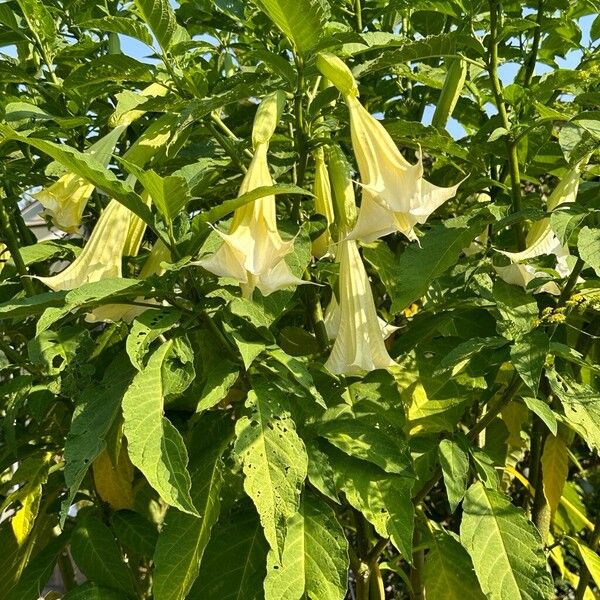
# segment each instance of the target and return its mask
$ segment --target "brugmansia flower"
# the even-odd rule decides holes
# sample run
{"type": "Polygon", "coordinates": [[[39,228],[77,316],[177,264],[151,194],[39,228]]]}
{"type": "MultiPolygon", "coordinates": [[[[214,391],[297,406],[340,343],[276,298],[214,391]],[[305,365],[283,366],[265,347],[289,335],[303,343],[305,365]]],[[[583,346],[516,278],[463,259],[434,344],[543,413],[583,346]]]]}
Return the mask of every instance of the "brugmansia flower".
{"type": "MultiPolygon", "coordinates": [[[[382,325],[378,317],[368,277],[360,256],[356,241],[352,240],[344,240],[340,246],[339,309],[339,318],[329,318],[329,333],[334,334],[333,329],[337,329],[333,349],[325,365],[328,370],[335,374],[360,375],[367,371],[387,368],[396,364],[389,355],[385,346],[382,325]]],[[[388,336],[392,331],[386,331],[388,336]]]]}
{"type": "Polygon", "coordinates": [[[315,152],[315,177],[313,189],[313,193],[315,197],[315,213],[325,217],[327,226],[326,230],[316,239],[312,242],[312,252],[315,257],[320,258],[324,256],[330,252],[332,241],[331,235],[329,228],[332,224],[334,220],[334,214],[332,197],[332,193],[327,166],[325,160],[323,148],[318,148],[315,152]]]}
{"type": "MultiPolygon", "coordinates": [[[[219,276],[234,278],[239,282],[245,297],[250,297],[256,287],[264,295],[268,295],[277,290],[293,285],[305,283],[291,272],[284,259],[293,249],[293,240],[283,241],[277,227],[275,199],[274,195],[268,195],[247,204],[235,210],[229,232],[225,233],[215,230],[224,242],[215,253],[194,263],[219,276]]],[[[259,187],[273,185],[267,161],[267,153],[270,139],[278,122],[285,97],[282,93],[277,92],[266,97],[260,105],[255,118],[252,135],[254,150],[254,155],[239,191],[239,196],[259,187]]]]}
{"type": "MultiPolygon", "coordinates": [[[[510,265],[494,267],[500,278],[510,284],[519,285],[525,288],[532,280],[547,276],[544,272],[529,264],[521,264],[521,261],[532,259],[544,255],[554,255],[557,260],[555,269],[560,277],[567,277],[572,271],[567,261],[569,254],[568,248],[562,244],[551,228],[551,219],[547,217],[536,222],[530,229],[526,238],[526,246],[525,250],[518,252],[497,251],[511,259],[510,265]]],[[[585,161],[581,161],[571,168],[560,181],[547,200],[547,211],[551,212],[559,206],[576,200],[579,185],[581,169],[585,161]]],[[[553,282],[549,282],[537,288],[536,292],[545,292],[556,295],[560,295],[560,288],[553,282]]]]}
{"type": "Polygon", "coordinates": [[[357,223],[350,235],[352,239],[371,241],[395,231],[402,233],[411,241],[417,239],[414,229],[414,225],[425,223],[430,214],[455,195],[459,184],[448,188],[435,186],[424,179],[421,154],[416,164],[412,165],[403,157],[383,125],[364,108],[359,101],[357,88],[350,70],[339,58],[330,54],[320,54],[317,59],[317,66],[323,74],[330,79],[343,95],[349,110],[352,143],[360,174],[363,191],[363,197],[357,223]]]}
{"type": "Polygon", "coordinates": [[[124,206],[115,200],[111,201],[102,213],[95,226],[89,239],[80,254],[73,263],[57,275],[39,278],[45,285],[55,291],[73,289],[87,283],[95,282],[107,278],[122,277],[122,259],[126,247],[136,253],[141,241],[140,228],[138,223],[140,219],[124,206]]]}
{"type": "MultiPolygon", "coordinates": [[[[45,209],[45,213],[50,217],[54,226],[68,233],[75,233],[80,227],[84,209],[95,187],[81,177],[71,172],[62,176],[53,184],[34,194],[33,197],[40,202],[45,209]]],[[[126,126],[122,125],[116,128],[92,145],[85,153],[91,155],[104,166],[108,165],[115,146],[126,126]]]]}

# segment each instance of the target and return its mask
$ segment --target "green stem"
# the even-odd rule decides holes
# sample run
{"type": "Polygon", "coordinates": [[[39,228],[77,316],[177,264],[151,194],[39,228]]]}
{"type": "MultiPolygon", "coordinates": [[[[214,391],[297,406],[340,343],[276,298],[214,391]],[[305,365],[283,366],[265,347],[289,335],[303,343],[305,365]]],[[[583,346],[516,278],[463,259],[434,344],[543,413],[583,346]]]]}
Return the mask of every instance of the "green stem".
{"type": "Polygon", "coordinates": [[[27,296],[31,296],[35,295],[35,290],[20,252],[20,247],[12,226],[6,204],[6,199],[0,197],[0,226],[2,230],[3,239],[10,253],[24,289],[27,296]]]}
{"type": "Polygon", "coordinates": [[[236,149],[233,145],[225,136],[220,133],[212,123],[207,123],[208,129],[209,129],[218,142],[223,148],[243,174],[247,173],[247,168],[243,162],[236,149]]]}
{"type": "MultiPolygon", "coordinates": [[[[424,600],[425,597],[422,579],[422,574],[424,566],[424,549],[417,549],[413,554],[413,563],[410,570],[410,579],[412,591],[411,596],[411,600],[424,600]]],[[[413,535],[413,547],[418,547],[420,538],[420,535],[416,529],[413,535]]]]}
{"type": "Polygon", "coordinates": [[[543,16],[543,0],[538,0],[537,6],[536,25],[532,42],[531,50],[526,62],[523,83],[523,87],[529,87],[534,71],[537,60],[537,56],[541,37],[541,23],[543,16]]]}
{"type": "MultiPolygon", "coordinates": [[[[234,142],[238,143],[242,140],[227,126],[216,112],[212,112],[210,116],[212,120],[221,131],[234,142]]],[[[253,158],[253,153],[246,147],[243,152],[248,157],[251,159],[253,158]]]]}
{"type": "MultiPolygon", "coordinates": [[[[511,184],[512,204],[513,213],[522,209],[521,183],[517,149],[517,144],[510,132],[511,126],[503,96],[502,87],[498,74],[498,17],[500,6],[499,0],[489,0],[490,18],[490,35],[488,65],[488,70],[492,89],[502,125],[507,132],[506,143],[511,184]]],[[[525,246],[525,236],[522,224],[518,222],[516,226],[518,250],[523,250],[525,246]]]]}
{"type": "MultiPolygon", "coordinates": [[[[305,129],[304,109],[303,102],[305,92],[304,63],[301,57],[295,55],[295,60],[298,74],[297,81],[297,85],[294,100],[295,132],[295,142],[297,157],[298,155],[295,184],[302,187],[304,182],[308,158],[306,139],[307,133],[305,129]]],[[[292,217],[296,222],[300,222],[300,196],[295,196],[292,211],[292,217]]]]}
{"type": "Polygon", "coordinates": [[[363,28],[362,17],[362,11],[361,0],[355,0],[355,10],[357,29],[359,33],[362,32],[363,28]]]}

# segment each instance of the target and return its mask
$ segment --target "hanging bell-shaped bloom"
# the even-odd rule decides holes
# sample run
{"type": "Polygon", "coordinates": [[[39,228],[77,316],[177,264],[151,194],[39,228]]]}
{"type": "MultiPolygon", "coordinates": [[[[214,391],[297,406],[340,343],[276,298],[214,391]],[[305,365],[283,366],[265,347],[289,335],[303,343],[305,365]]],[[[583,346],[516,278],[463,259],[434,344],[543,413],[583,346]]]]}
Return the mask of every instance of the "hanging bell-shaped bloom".
{"type": "Polygon", "coordinates": [[[398,230],[411,241],[417,239],[414,229],[415,225],[425,223],[428,217],[445,202],[454,196],[460,183],[448,188],[435,186],[424,179],[421,155],[415,165],[410,164],[402,155],[384,126],[364,108],[358,99],[358,91],[351,72],[340,59],[330,54],[321,54],[317,59],[317,66],[323,74],[330,79],[343,95],[349,110],[352,144],[360,174],[363,197],[356,226],[350,234],[350,238],[371,241],[398,230]]]}
{"type": "MultiPolygon", "coordinates": [[[[508,266],[493,266],[500,278],[510,284],[519,285],[525,288],[533,279],[546,277],[548,275],[531,264],[522,264],[522,262],[545,255],[554,255],[557,261],[555,268],[560,277],[568,277],[573,269],[568,265],[569,252],[568,247],[562,244],[552,229],[550,218],[546,217],[533,224],[526,237],[526,248],[519,252],[497,251],[506,256],[512,261],[508,266]]],[[[547,200],[547,211],[551,212],[559,206],[576,200],[579,185],[581,169],[586,161],[581,161],[571,168],[559,182],[547,200]]],[[[535,289],[535,293],[544,292],[556,295],[560,295],[560,288],[553,282],[549,282],[535,289]]]]}
{"type": "MultiPolygon", "coordinates": [[[[232,278],[238,281],[245,297],[250,297],[256,287],[265,296],[283,288],[306,283],[292,273],[284,259],[293,249],[293,240],[283,241],[277,227],[275,195],[268,195],[247,204],[235,210],[229,232],[225,233],[215,229],[224,242],[215,253],[194,263],[219,276],[232,278]]],[[[265,98],[258,109],[254,124],[252,137],[255,153],[239,191],[239,196],[259,187],[273,185],[267,160],[268,144],[278,122],[285,96],[279,93],[274,93],[265,98]]]]}
{"type": "Polygon", "coordinates": [[[334,216],[332,193],[327,166],[325,160],[323,148],[319,147],[315,152],[315,177],[313,189],[313,193],[315,198],[315,213],[325,217],[327,226],[326,230],[317,238],[312,242],[312,253],[315,257],[320,258],[330,253],[332,244],[332,239],[329,227],[333,224],[334,216]]]}
{"type": "Polygon", "coordinates": [[[332,351],[325,365],[328,370],[334,374],[359,375],[372,370],[388,368],[396,364],[388,354],[384,341],[385,335],[382,331],[382,326],[378,317],[369,280],[360,256],[356,241],[352,240],[341,241],[340,254],[339,298],[339,318],[330,316],[329,328],[331,332],[336,328],[335,340],[332,351]]]}
{"type": "MultiPolygon", "coordinates": [[[[84,209],[95,187],[74,173],[66,173],[53,184],[34,194],[33,197],[41,203],[45,210],[45,214],[50,217],[54,226],[68,233],[76,233],[80,226],[84,209]]],[[[104,166],[108,165],[116,144],[126,127],[122,125],[114,129],[90,147],[85,153],[91,155],[104,166]]]]}
{"type": "Polygon", "coordinates": [[[56,275],[49,277],[39,277],[40,281],[53,290],[71,290],[84,284],[122,276],[122,261],[124,250],[128,243],[128,236],[131,227],[134,231],[138,230],[136,220],[140,219],[116,200],[111,200],[107,207],[103,211],[82,251],[72,264],[56,275]],[[134,223],[132,228],[132,219],[134,223]]]}
{"type": "MultiPolygon", "coordinates": [[[[560,243],[552,230],[550,218],[547,217],[536,222],[530,229],[526,238],[526,249],[520,252],[514,252],[498,251],[514,261],[520,261],[554,253],[560,243]]],[[[582,161],[570,169],[559,182],[547,200],[547,212],[552,211],[561,205],[574,202],[578,192],[582,161]]]]}

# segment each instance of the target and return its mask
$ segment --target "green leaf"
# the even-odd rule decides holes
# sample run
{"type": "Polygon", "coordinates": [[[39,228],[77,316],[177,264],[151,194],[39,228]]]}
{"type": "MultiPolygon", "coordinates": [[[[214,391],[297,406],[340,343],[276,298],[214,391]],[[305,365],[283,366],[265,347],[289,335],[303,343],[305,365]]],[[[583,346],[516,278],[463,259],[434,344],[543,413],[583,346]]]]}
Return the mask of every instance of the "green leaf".
{"type": "Polygon", "coordinates": [[[350,456],[362,459],[377,465],[386,472],[405,476],[412,473],[412,465],[408,447],[403,437],[402,432],[383,419],[379,419],[373,415],[363,415],[352,418],[343,418],[326,421],[317,426],[317,432],[332,444],[350,456]]]}
{"type": "Polygon", "coordinates": [[[481,481],[470,486],[463,503],[463,517],[461,525],[461,541],[471,556],[475,570],[483,591],[490,600],[518,599],[527,600],[545,600],[553,597],[554,587],[547,570],[546,561],[540,536],[534,525],[526,518],[522,510],[516,507],[504,496],[497,491],[485,488],[481,481]]]}
{"type": "Polygon", "coordinates": [[[221,219],[231,213],[235,210],[253,201],[270,195],[289,194],[307,195],[312,196],[310,192],[292,184],[279,184],[270,186],[260,186],[234,199],[224,201],[219,205],[203,213],[199,217],[202,222],[213,223],[221,219]]]}
{"type": "Polygon", "coordinates": [[[180,312],[176,310],[168,308],[146,310],[134,320],[129,334],[126,341],[126,345],[127,353],[134,367],[140,372],[143,368],[143,360],[152,342],[156,340],[159,336],[175,326],[181,316],[180,312]]]}
{"type": "Polygon", "coordinates": [[[109,15],[106,15],[98,19],[90,19],[83,22],[79,23],[81,27],[120,34],[136,38],[149,46],[152,46],[152,37],[145,26],[137,21],[129,18],[109,15]]]}
{"type": "Polygon", "coordinates": [[[586,226],[580,230],[578,238],[577,245],[581,259],[587,264],[593,268],[596,274],[600,276],[600,229],[592,229],[586,226]]]}
{"type": "Polygon", "coordinates": [[[0,318],[21,318],[40,314],[48,308],[63,306],[65,297],[67,294],[66,290],[58,292],[49,292],[26,298],[13,299],[0,304],[0,318]]]}
{"type": "Polygon", "coordinates": [[[334,470],[337,485],[344,493],[348,502],[365,516],[381,537],[390,537],[393,544],[407,561],[412,561],[412,543],[414,512],[414,506],[411,499],[411,491],[414,484],[413,478],[383,472],[380,468],[367,462],[346,456],[338,451],[332,449],[327,452],[334,470]]]}
{"type": "Polygon", "coordinates": [[[176,20],[175,14],[168,0],[133,0],[142,20],[147,24],[154,35],[158,43],[162,49],[167,49],[171,44],[173,37],[178,26],[176,20]]]}
{"type": "Polygon", "coordinates": [[[266,558],[268,546],[264,538],[262,526],[253,509],[250,508],[231,514],[230,521],[217,527],[206,549],[198,577],[188,596],[188,600],[205,600],[215,598],[221,600],[260,600],[264,599],[263,583],[266,573],[266,558]]]}
{"type": "Polygon", "coordinates": [[[111,527],[120,543],[130,552],[142,556],[151,556],[155,548],[158,536],[156,526],[140,514],[131,510],[120,510],[111,513],[111,527]]]}
{"type": "Polygon", "coordinates": [[[438,598],[446,600],[482,600],[486,598],[481,589],[474,572],[471,558],[454,535],[441,530],[434,532],[425,561],[423,573],[423,581],[426,593],[428,598],[438,598]]]}
{"type": "Polygon", "coordinates": [[[285,398],[280,390],[262,380],[253,381],[253,389],[249,393],[246,406],[251,412],[249,416],[243,416],[236,424],[235,451],[242,461],[244,476],[244,488],[255,504],[269,544],[278,557],[282,555],[287,521],[297,511],[301,486],[307,474],[307,456],[303,442],[297,435],[294,423],[285,407],[285,398]]]}
{"type": "Polygon", "coordinates": [[[65,464],[64,473],[65,481],[69,490],[69,496],[63,507],[62,521],[66,518],[66,513],[90,466],[94,460],[105,448],[105,439],[118,413],[124,393],[131,380],[132,374],[131,369],[122,358],[117,358],[113,364],[108,367],[106,375],[100,384],[95,384],[82,392],[81,398],[76,404],[70,429],[65,442],[65,464]]]}
{"type": "Polygon", "coordinates": [[[550,341],[547,334],[541,330],[535,330],[516,341],[511,350],[511,361],[524,382],[536,396],[537,394],[542,372],[548,352],[550,348],[550,341]]]}
{"type": "Polygon", "coordinates": [[[305,54],[314,48],[321,38],[326,21],[326,18],[322,3],[317,0],[253,0],[286,36],[301,54],[305,54]]]}
{"type": "Polygon", "coordinates": [[[192,515],[197,515],[190,496],[191,479],[187,470],[188,456],[181,434],[163,414],[164,393],[163,366],[174,342],[168,341],[158,348],[151,357],[146,368],[136,375],[124,396],[122,405],[124,422],[123,429],[128,441],[128,451],[132,463],[140,469],[150,484],[161,496],[166,503],[192,515]]]}
{"type": "Polygon", "coordinates": [[[56,37],[56,29],[53,17],[45,4],[36,0],[17,0],[19,6],[31,31],[35,33],[37,37],[43,41],[44,47],[52,43],[56,37]]]}
{"type": "Polygon", "coordinates": [[[440,442],[438,449],[438,454],[451,511],[454,512],[463,498],[468,485],[469,471],[469,459],[468,455],[458,443],[449,439],[445,439],[440,442]]]}
{"type": "Polygon", "coordinates": [[[600,452],[600,394],[589,386],[575,381],[569,377],[550,370],[546,373],[552,389],[560,401],[564,411],[566,424],[583,438],[590,448],[600,452]]]}
{"type": "Polygon", "coordinates": [[[555,414],[546,401],[537,398],[523,397],[523,401],[527,407],[543,421],[553,435],[557,435],[558,426],[558,422],[555,414]]]}
{"type": "Polygon", "coordinates": [[[569,538],[570,541],[574,542],[584,563],[597,586],[600,587],[600,557],[597,552],[596,552],[587,546],[583,544],[574,538],[569,538]]]}
{"type": "Polygon", "coordinates": [[[200,516],[196,517],[170,508],[167,513],[158,541],[153,559],[155,566],[153,581],[154,600],[183,600],[187,595],[198,574],[203,555],[211,535],[211,531],[219,516],[225,466],[222,459],[223,453],[231,438],[226,427],[217,427],[207,428],[205,421],[201,421],[196,430],[201,430],[191,444],[195,451],[190,467],[192,480],[192,500],[200,516]],[[203,445],[198,448],[198,440],[203,445]]]}
{"type": "Polygon", "coordinates": [[[31,600],[37,598],[40,590],[44,588],[51,576],[59,556],[63,551],[69,540],[70,532],[64,532],[52,540],[39,552],[34,556],[22,573],[18,584],[11,590],[10,595],[11,600],[31,600]]]}
{"type": "Polygon", "coordinates": [[[348,544],[342,527],[328,504],[315,495],[306,493],[302,500],[299,511],[290,519],[281,564],[276,560],[271,562],[264,584],[266,600],[293,600],[304,597],[322,600],[344,600],[347,589],[348,555],[348,544]]]}
{"type": "Polygon", "coordinates": [[[521,288],[507,283],[497,278],[494,284],[492,292],[497,304],[497,309],[501,317],[497,322],[497,329],[500,334],[509,339],[518,339],[529,332],[535,327],[538,317],[538,306],[534,297],[521,288]]]}
{"type": "Polygon", "coordinates": [[[379,51],[377,58],[362,63],[353,69],[355,77],[359,77],[366,73],[370,73],[400,64],[443,56],[456,56],[459,52],[463,52],[469,47],[481,55],[485,49],[470,36],[455,32],[429,36],[421,40],[407,41],[398,48],[393,48],[386,51],[379,51]]]}
{"type": "Polygon", "coordinates": [[[478,233],[476,230],[461,228],[447,228],[438,223],[420,239],[420,245],[413,244],[406,248],[399,258],[394,256],[388,246],[381,241],[374,247],[364,247],[364,258],[372,264],[385,286],[392,300],[391,312],[396,314],[424,295],[433,281],[457,262],[462,251],[478,233]]]}
{"type": "Polygon", "coordinates": [[[132,575],[121,555],[118,545],[109,528],[98,518],[90,516],[81,521],[73,532],[70,544],[73,559],[87,578],[98,585],[117,590],[135,597],[135,590],[132,575]]]}
{"type": "Polygon", "coordinates": [[[152,82],[154,78],[152,71],[148,65],[123,54],[113,54],[93,59],[88,63],[84,64],[69,74],[64,83],[67,87],[76,89],[98,84],[119,83],[127,81],[136,82],[152,82]]]}

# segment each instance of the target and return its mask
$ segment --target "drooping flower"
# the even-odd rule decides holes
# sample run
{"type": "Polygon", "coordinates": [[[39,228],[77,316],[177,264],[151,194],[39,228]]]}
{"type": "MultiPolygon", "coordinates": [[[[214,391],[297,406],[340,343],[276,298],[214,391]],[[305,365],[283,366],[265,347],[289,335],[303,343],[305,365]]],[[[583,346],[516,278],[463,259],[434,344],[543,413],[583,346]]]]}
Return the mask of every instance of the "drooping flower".
{"type": "Polygon", "coordinates": [[[39,277],[40,281],[53,290],[70,290],[87,283],[98,281],[107,278],[122,277],[122,262],[124,250],[126,246],[132,247],[133,242],[127,240],[131,228],[134,232],[138,230],[136,220],[141,220],[116,200],[111,200],[102,213],[82,251],[76,259],[65,269],[56,275],[49,277],[39,277]]]}
{"type": "Polygon", "coordinates": [[[417,239],[414,229],[415,225],[425,223],[428,217],[445,202],[454,196],[460,184],[447,188],[435,186],[423,178],[422,158],[420,154],[417,163],[412,165],[404,158],[383,125],[364,108],[358,99],[358,92],[351,72],[340,59],[330,54],[320,54],[317,60],[318,69],[340,90],[349,109],[352,144],[359,170],[363,189],[363,197],[356,226],[350,234],[350,238],[372,241],[397,230],[412,241],[417,239]]]}
{"type": "MultiPolygon", "coordinates": [[[[68,233],[75,233],[80,227],[84,209],[94,189],[94,185],[74,173],[69,172],[59,178],[56,182],[34,194],[33,197],[41,203],[54,226],[68,233]]],[[[116,143],[127,126],[123,125],[114,129],[87,149],[85,153],[93,157],[104,166],[108,165],[116,143]]]]}
{"type": "Polygon", "coordinates": [[[320,147],[314,152],[315,160],[315,177],[313,189],[313,193],[315,197],[315,212],[325,217],[327,226],[326,230],[317,238],[312,242],[312,252],[315,257],[320,258],[331,252],[332,238],[329,229],[334,220],[334,213],[331,186],[323,149],[324,148],[320,147]]]}
{"type": "MultiPolygon", "coordinates": [[[[256,287],[264,295],[268,295],[281,288],[306,283],[293,274],[283,258],[293,250],[294,240],[283,241],[277,227],[276,208],[274,195],[268,195],[244,205],[235,210],[228,234],[215,229],[224,242],[215,253],[194,263],[219,276],[234,278],[238,281],[245,297],[250,297],[256,287]]],[[[270,139],[278,122],[285,96],[279,93],[275,93],[266,97],[260,105],[255,118],[252,135],[254,150],[254,155],[239,191],[240,196],[259,187],[273,185],[267,160],[267,153],[270,139]]]]}
{"type": "Polygon", "coordinates": [[[328,370],[335,374],[360,375],[367,371],[387,368],[396,364],[389,355],[383,339],[392,332],[386,328],[385,334],[377,313],[369,280],[358,250],[357,242],[353,240],[343,240],[340,245],[339,308],[339,319],[330,312],[328,336],[335,332],[335,341],[330,355],[325,365],[328,370]]]}
{"type": "MultiPolygon", "coordinates": [[[[504,266],[494,266],[496,273],[507,283],[527,288],[528,284],[534,279],[547,277],[547,274],[530,264],[521,263],[544,255],[554,255],[557,261],[555,268],[560,277],[568,277],[573,269],[568,263],[569,253],[568,247],[562,244],[552,229],[550,217],[546,217],[533,224],[526,237],[526,247],[523,251],[517,252],[497,251],[511,259],[511,264],[504,266]]],[[[571,168],[559,182],[547,200],[547,212],[552,211],[561,205],[574,202],[577,196],[583,160],[571,168]]],[[[537,288],[535,292],[545,292],[555,295],[560,295],[560,289],[556,283],[548,282],[537,288]]]]}

